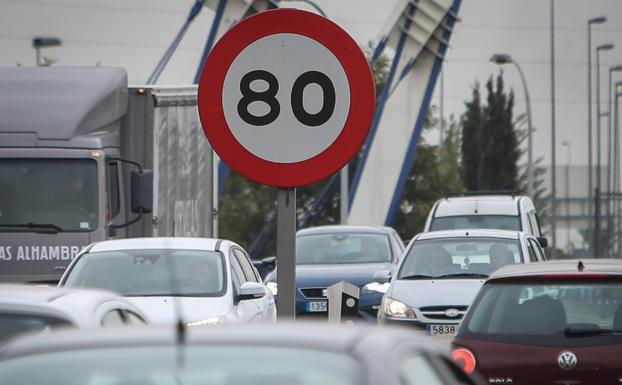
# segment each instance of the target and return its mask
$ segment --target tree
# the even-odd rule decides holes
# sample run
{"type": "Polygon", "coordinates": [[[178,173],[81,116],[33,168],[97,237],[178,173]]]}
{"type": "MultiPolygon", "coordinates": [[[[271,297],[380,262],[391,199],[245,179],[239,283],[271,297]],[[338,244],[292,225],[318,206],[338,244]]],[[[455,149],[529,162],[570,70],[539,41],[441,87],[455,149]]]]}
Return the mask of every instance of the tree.
{"type": "Polygon", "coordinates": [[[494,83],[492,75],[486,83],[487,94],[486,105],[482,107],[479,92],[479,87],[477,83],[474,87],[472,100],[466,103],[467,109],[461,120],[463,132],[462,157],[464,183],[468,190],[516,190],[520,189],[518,164],[521,154],[518,132],[515,128],[513,112],[514,102],[513,90],[506,94],[503,81],[502,72],[500,72],[494,83]]]}

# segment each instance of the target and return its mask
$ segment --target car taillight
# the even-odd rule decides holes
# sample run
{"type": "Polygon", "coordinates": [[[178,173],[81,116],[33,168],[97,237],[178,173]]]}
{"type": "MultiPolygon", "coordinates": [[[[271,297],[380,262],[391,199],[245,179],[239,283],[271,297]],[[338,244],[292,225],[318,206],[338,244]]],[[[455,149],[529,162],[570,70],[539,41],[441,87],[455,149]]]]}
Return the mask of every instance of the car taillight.
{"type": "Polygon", "coordinates": [[[476,361],[475,357],[471,351],[465,348],[455,348],[451,354],[452,359],[462,368],[464,372],[468,374],[472,374],[476,367],[476,361]]]}

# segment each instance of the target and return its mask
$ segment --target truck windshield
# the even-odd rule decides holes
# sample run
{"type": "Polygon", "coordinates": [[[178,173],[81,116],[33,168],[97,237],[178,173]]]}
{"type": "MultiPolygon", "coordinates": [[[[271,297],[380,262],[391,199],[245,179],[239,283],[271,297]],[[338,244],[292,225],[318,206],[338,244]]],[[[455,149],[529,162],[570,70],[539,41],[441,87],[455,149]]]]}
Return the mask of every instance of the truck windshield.
{"type": "Polygon", "coordinates": [[[43,229],[61,231],[92,231],[97,225],[97,166],[95,160],[85,159],[0,159],[0,231],[18,231],[31,232],[43,229]]]}

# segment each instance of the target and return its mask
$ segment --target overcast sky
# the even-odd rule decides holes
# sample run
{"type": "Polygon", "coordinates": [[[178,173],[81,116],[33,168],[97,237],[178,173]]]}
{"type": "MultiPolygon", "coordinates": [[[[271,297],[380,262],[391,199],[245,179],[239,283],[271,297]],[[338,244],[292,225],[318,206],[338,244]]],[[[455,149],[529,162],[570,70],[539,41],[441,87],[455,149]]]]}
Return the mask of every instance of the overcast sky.
{"type": "MultiPolygon", "coordinates": [[[[34,65],[35,57],[30,38],[37,35],[57,36],[63,40],[63,47],[46,49],[45,55],[58,60],[57,65],[110,65],[126,67],[131,83],[144,82],[185,19],[194,0],[109,0],[104,2],[92,0],[0,0],[0,66],[12,66],[18,63],[27,66],[34,65]]],[[[534,125],[537,129],[535,136],[535,156],[550,160],[550,133],[549,0],[463,0],[460,12],[461,22],[456,25],[445,65],[445,112],[457,115],[463,113],[465,100],[470,97],[472,86],[477,79],[482,83],[499,69],[487,61],[491,54],[498,52],[508,53],[523,67],[531,95],[534,125]]],[[[557,149],[558,165],[566,165],[567,149],[560,144],[566,140],[572,143],[572,164],[587,164],[587,98],[586,93],[587,69],[586,22],[588,18],[599,15],[609,16],[608,23],[594,27],[593,45],[607,41],[620,45],[618,49],[602,54],[602,94],[605,99],[609,65],[622,63],[622,0],[556,0],[557,149]]],[[[375,41],[396,0],[315,0],[330,18],[340,24],[363,45],[370,40],[375,41]]],[[[192,81],[212,19],[212,12],[206,8],[197,18],[160,79],[163,84],[180,84],[192,81]]],[[[525,112],[522,86],[516,70],[509,66],[505,71],[506,83],[516,91],[516,113],[525,112]]],[[[433,100],[434,105],[439,103],[438,91],[433,100]]],[[[292,3],[302,8],[309,7],[301,3],[292,3]]]]}

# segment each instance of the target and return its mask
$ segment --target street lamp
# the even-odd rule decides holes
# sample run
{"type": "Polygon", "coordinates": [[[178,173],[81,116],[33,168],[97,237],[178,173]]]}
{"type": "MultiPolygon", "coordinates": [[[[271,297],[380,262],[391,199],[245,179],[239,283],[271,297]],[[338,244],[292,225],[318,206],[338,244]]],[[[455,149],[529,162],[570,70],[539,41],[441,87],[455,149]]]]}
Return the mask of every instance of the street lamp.
{"type": "MultiPolygon", "coordinates": [[[[592,75],[591,60],[592,56],[591,39],[591,32],[592,24],[602,24],[606,22],[608,18],[602,16],[589,19],[587,25],[587,72],[588,113],[588,216],[592,215],[593,209],[592,210],[593,195],[593,166],[592,159],[593,161],[592,148],[593,147],[592,140],[593,135],[592,132],[592,75]]],[[[591,229],[592,225],[587,228],[591,229]]]]}
{"type": "Polygon", "coordinates": [[[571,224],[570,226],[571,218],[570,202],[569,185],[569,176],[570,178],[569,172],[571,161],[571,142],[567,141],[562,141],[561,145],[568,148],[567,163],[565,169],[565,187],[566,203],[567,225],[567,236],[568,252],[570,253],[571,249],[570,230],[571,224]]]}
{"type": "Polygon", "coordinates": [[[36,52],[36,66],[42,66],[43,64],[41,54],[41,49],[50,47],[61,46],[63,41],[55,37],[36,37],[32,39],[32,45],[36,52]]]}
{"type": "Polygon", "coordinates": [[[522,70],[518,63],[512,59],[510,55],[504,54],[494,54],[490,59],[490,61],[499,65],[510,64],[514,64],[518,71],[521,79],[525,94],[527,118],[528,118],[528,160],[527,164],[528,184],[528,196],[533,198],[534,192],[533,158],[533,144],[532,133],[533,129],[532,125],[531,110],[530,99],[527,84],[522,70]]]}
{"type": "Polygon", "coordinates": [[[600,101],[600,52],[612,50],[615,46],[611,43],[605,43],[596,47],[596,95],[597,117],[597,144],[596,148],[597,164],[596,187],[595,194],[595,232],[594,237],[595,257],[600,258],[600,220],[600,203],[601,181],[601,131],[600,122],[601,118],[600,101]]]}
{"type": "Polygon", "coordinates": [[[612,133],[613,130],[612,125],[612,81],[613,73],[616,72],[622,71],[622,65],[616,65],[609,68],[608,89],[607,111],[608,131],[607,156],[607,198],[606,202],[607,206],[607,234],[608,244],[610,244],[610,238],[613,233],[613,222],[611,202],[612,186],[612,178],[614,177],[612,163],[613,165],[612,153],[615,149],[614,144],[617,143],[613,140],[612,133]]]}

